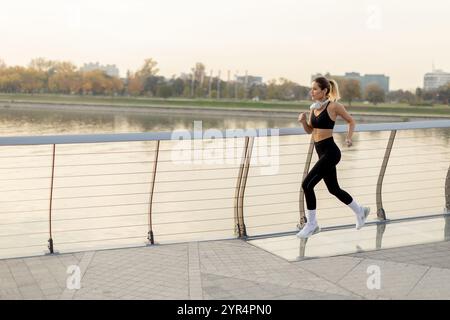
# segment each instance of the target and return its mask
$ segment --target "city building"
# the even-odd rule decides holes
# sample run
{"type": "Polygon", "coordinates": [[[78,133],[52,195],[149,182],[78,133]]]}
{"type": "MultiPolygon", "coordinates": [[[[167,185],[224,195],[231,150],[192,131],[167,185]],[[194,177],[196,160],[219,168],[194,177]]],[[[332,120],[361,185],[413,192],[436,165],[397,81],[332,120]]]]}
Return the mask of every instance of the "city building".
{"type": "Polygon", "coordinates": [[[103,71],[103,72],[112,77],[119,77],[119,69],[114,65],[105,65],[107,66],[100,65],[98,62],[94,63],[96,64],[92,63],[85,64],[79,69],[84,72],[99,70],[103,71]]]}
{"type": "Polygon", "coordinates": [[[248,75],[246,76],[236,76],[236,82],[243,84],[247,84],[248,88],[249,87],[253,85],[262,85],[263,83],[263,78],[258,76],[254,76],[248,75]]]}
{"type": "Polygon", "coordinates": [[[424,90],[426,91],[430,90],[434,90],[450,82],[450,73],[439,70],[433,69],[433,71],[425,74],[424,77],[424,90]]]}

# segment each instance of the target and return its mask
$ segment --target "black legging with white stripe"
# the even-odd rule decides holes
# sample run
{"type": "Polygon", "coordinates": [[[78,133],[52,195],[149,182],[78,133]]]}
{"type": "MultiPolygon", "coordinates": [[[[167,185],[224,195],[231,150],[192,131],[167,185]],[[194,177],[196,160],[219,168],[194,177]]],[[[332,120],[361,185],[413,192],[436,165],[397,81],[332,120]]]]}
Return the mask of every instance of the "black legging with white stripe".
{"type": "Polygon", "coordinates": [[[337,178],[336,166],[339,162],[341,158],[341,153],[338,147],[335,143],[333,137],[331,137],[315,143],[315,148],[318,155],[319,159],[312,169],[309,172],[302,184],[306,200],[307,208],[309,210],[316,210],[316,199],[314,191],[315,185],[322,179],[323,179],[330,193],[336,196],[339,200],[348,205],[353,201],[352,197],[345,191],[341,189],[338,183],[337,178]]]}

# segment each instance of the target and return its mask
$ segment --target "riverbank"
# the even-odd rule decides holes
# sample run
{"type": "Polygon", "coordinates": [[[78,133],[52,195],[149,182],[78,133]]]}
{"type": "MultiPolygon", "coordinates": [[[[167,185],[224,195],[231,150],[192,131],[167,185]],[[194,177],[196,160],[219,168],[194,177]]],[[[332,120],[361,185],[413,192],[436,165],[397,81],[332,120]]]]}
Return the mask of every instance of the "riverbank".
{"type": "MultiPolygon", "coordinates": [[[[132,113],[189,114],[225,116],[244,116],[288,118],[296,117],[300,112],[309,110],[309,102],[288,103],[284,102],[262,102],[254,103],[246,101],[216,101],[194,100],[163,100],[139,98],[127,98],[83,97],[36,95],[0,95],[0,108],[18,110],[48,110],[63,112],[67,111],[88,112],[109,112],[132,113]]],[[[376,117],[403,117],[423,119],[428,118],[450,118],[450,106],[417,107],[404,105],[395,105],[365,106],[352,106],[347,108],[352,115],[358,118],[367,116],[376,117]]]]}

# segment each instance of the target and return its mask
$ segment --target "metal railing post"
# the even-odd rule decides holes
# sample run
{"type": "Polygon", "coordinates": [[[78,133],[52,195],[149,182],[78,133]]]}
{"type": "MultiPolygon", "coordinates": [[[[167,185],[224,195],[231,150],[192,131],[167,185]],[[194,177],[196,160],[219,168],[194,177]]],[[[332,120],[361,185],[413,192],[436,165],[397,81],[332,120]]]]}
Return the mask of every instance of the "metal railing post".
{"type": "Polygon", "coordinates": [[[386,227],[386,223],[378,223],[377,225],[376,242],[376,249],[378,250],[382,248],[382,241],[385,231],[386,227]]]}
{"type": "Polygon", "coordinates": [[[160,140],[157,140],[156,143],[155,157],[154,159],[153,172],[152,179],[150,196],[149,205],[149,217],[148,215],[149,221],[149,227],[148,236],[147,238],[152,246],[154,243],[154,236],[152,226],[152,203],[154,191],[155,182],[157,169],[159,150],[160,140]]]}
{"type": "Polygon", "coordinates": [[[299,206],[300,220],[298,225],[297,226],[300,230],[304,225],[307,221],[307,219],[305,213],[305,209],[304,192],[302,187],[302,183],[308,173],[310,167],[314,146],[314,141],[312,135],[311,137],[309,147],[304,168],[302,179],[300,186],[299,199],[299,206]]]}
{"type": "Polygon", "coordinates": [[[239,221],[240,212],[239,205],[239,198],[242,180],[242,177],[246,160],[247,152],[249,141],[249,137],[245,137],[243,153],[241,158],[241,162],[237,179],[235,192],[234,211],[235,233],[239,238],[241,234],[241,233],[239,221]]]}
{"type": "Polygon", "coordinates": [[[445,191],[446,207],[447,213],[450,213],[450,165],[447,172],[447,173],[445,185],[445,191]]]}
{"type": "Polygon", "coordinates": [[[450,214],[446,214],[448,215],[444,215],[445,224],[444,227],[444,241],[449,241],[450,239],[450,214]]]}
{"type": "Polygon", "coordinates": [[[52,169],[51,184],[50,193],[49,214],[49,234],[48,247],[50,254],[54,254],[54,245],[52,235],[52,210],[53,190],[54,180],[55,162],[55,158],[56,144],[53,144],[52,161],[52,169]]]}
{"type": "Polygon", "coordinates": [[[240,231],[239,238],[246,238],[247,236],[246,228],[244,219],[243,206],[245,190],[251,158],[254,140],[254,137],[250,137],[248,141],[247,151],[245,159],[245,164],[243,173],[241,181],[241,186],[239,192],[238,215],[238,222],[240,231]]]}
{"type": "Polygon", "coordinates": [[[385,173],[389,159],[392,148],[395,138],[396,134],[396,130],[392,130],[390,134],[389,140],[386,148],[384,157],[380,172],[378,179],[376,193],[377,216],[379,220],[386,220],[386,215],[382,202],[382,185],[385,173]]]}
{"type": "Polygon", "coordinates": [[[306,246],[308,239],[309,238],[302,238],[301,240],[300,238],[299,255],[299,260],[303,260],[305,258],[306,246]]]}

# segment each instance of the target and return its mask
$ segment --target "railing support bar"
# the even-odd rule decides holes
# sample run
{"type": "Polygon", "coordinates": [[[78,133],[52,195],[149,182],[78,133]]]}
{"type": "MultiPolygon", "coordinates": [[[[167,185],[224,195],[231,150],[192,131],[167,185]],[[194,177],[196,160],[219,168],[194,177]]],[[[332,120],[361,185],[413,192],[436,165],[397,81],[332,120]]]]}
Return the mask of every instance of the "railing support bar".
{"type": "Polygon", "coordinates": [[[241,185],[239,195],[239,202],[238,206],[239,220],[238,218],[239,223],[240,233],[239,238],[246,238],[247,236],[246,228],[244,218],[243,206],[245,190],[248,175],[250,164],[253,146],[254,141],[254,137],[250,137],[248,141],[246,157],[245,158],[245,164],[243,173],[241,181],[241,185]]]}
{"type": "Polygon", "coordinates": [[[55,162],[56,144],[53,144],[52,157],[52,170],[51,181],[49,207],[49,234],[48,247],[50,254],[54,254],[54,245],[52,235],[52,209],[54,182],[55,162]]]}
{"type": "Polygon", "coordinates": [[[299,202],[299,206],[300,220],[298,226],[297,224],[298,229],[302,229],[307,220],[305,212],[305,205],[304,192],[302,187],[302,183],[306,176],[307,176],[310,166],[312,158],[314,146],[314,141],[312,135],[310,141],[310,142],[305,164],[301,184],[300,182],[299,202]]]}
{"type": "Polygon", "coordinates": [[[377,216],[379,220],[386,220],[386,215],[382,202],[382,185],[385,173],[388,163],[390,155],[395,138],[396,134],[396,130],[392,130],[390,134],[389,140],[386,148],[384,157],[380,172],[378,179],[376,193],[377,216]]]}
{"type": "Polygon", "coordinates": [[[154,159],[151,187],[149,205],[149,213],[148,217],[149,227],[148,235],[147,239],[148,239],[150,244],[153,245],[154,243],[154,236],[152,226],[152,208],[154,189],[155,185],[157,168],[159,151],[160,142],[158,139],[156,142],[156,147],[154,159]]]}

